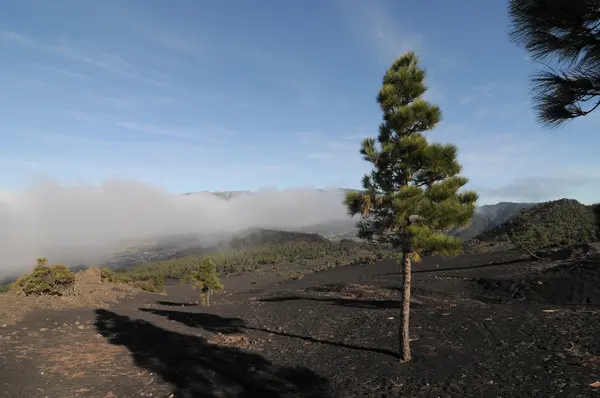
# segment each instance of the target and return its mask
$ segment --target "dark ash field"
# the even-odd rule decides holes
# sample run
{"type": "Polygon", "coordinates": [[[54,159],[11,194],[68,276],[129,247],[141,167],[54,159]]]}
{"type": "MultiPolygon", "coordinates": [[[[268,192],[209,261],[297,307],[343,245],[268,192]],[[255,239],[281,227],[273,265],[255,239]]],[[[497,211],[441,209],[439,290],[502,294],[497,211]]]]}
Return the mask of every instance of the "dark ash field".
{"type": "Polygon", "coordinates": [[[390,260],[372,265],[350,265],[310,274],[296,281],[252,274],[224,278],[225,291],[214,298],[211,308],[196,307],[197,291],[174,283],[167,287],[167,295],[143,293],[123,299],[109,308],[72,309],[57,311],[34,311],[17,324],[0,328],[0,395],[8,397],[286,397],[587,397],[600,395],[600,389],[592,385],[600,380],[600,258],[593,252],[568,261],[534,262],[523,260],[519,253],[467,254],[452,258],[429,257],[414,268],[412,314],[413,363],[401,364],[397,362],[400,268],[390,260]]]}

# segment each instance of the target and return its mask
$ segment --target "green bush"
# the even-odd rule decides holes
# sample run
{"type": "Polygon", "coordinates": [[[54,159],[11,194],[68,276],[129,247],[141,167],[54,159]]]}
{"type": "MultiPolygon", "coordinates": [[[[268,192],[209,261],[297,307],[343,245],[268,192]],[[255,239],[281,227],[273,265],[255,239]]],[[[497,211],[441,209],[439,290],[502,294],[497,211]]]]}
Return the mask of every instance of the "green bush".
{"type": "Polygon", "coordinates": [[[7,285],[0,285],[0,293],[5,293],[9,291],[10,289],[10,284],[5,284],[7,285]]]}
{"type": "Polygon", "coordinates": [[[101,278],[103,282],[114,283],[120,282],[118,277],[114,271],[106,267],[105,267],[101,269],[101,278]]]}
{"type": "Polygon", "coordinates": [[[69,292],[75,281],[75,275],[67,266],[60,264],[48,265],[46,258],[40,258],[37,260],[38,264],[31,273],[21,277],[10,285],[10,290],[22,295],[63,295],[69,292]]]}
{"type": "Polygon", "coordinates": [[[132,286],[133,286],[144,291],[150,292],[153,293],[157,292],[156,287],[154,281],[150,280],[140,280],[132,282],[132,286]]]}

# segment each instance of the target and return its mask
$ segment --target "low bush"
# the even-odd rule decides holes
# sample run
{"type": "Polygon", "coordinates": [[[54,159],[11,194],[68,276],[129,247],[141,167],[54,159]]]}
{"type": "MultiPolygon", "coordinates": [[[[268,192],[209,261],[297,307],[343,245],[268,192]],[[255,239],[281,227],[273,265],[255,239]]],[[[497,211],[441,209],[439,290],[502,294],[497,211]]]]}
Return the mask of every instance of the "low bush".
{"type": "Polygon", "coordinates": [[[136,281],[133,281],[131,285],[141,290],[153,293],[157,291],[156,288],[154,281],[150,280],[140,280],[136,281]]]}
{"type": "Polygon", "coordinates": [[[115,283],[119,282],[119,276],[112,270],[106,267],[105,267],[101,269],[101,276],[102,282],[115,283]]]}
{"type": "Polygon", "coordinates": [[[28,296],[33,295],[64,295],[69,293],[72,289],[75,279],[75,275],[66,265],[58,264],[48,265],[46,258],[38,258],[37,265],[31,273],[21,277],[11,284],[9,289],[15,293],[28,296]]]}

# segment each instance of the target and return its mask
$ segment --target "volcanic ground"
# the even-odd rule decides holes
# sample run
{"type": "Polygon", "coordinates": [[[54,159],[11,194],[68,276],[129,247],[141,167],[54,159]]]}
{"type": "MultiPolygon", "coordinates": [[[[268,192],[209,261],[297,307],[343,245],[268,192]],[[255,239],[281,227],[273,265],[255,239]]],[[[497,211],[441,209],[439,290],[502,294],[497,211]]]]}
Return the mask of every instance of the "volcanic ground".
{"type": "Polygon", "coordinates": [[[591,252],[566,261],[524,261],[518,252],[463,255],[451,258],[429,257],[414,266],[411,329],[413,361],[406,364],[398,363],[399,288],[402,282],[399,266],[388,260],[374,265],[351,265],[311,274],[296,280],[251,274],[223,278],[226,290],[212,298],[210,308],[196,306],[197,291],[175,283],[167,285],[167,295],[143,293],[124,298],[109,308],[76,308],[54,311],[33,311],[17,324],[0,327],[0,396],[9,397],[349,397],[600,397],[600,256],[591,252]]]}

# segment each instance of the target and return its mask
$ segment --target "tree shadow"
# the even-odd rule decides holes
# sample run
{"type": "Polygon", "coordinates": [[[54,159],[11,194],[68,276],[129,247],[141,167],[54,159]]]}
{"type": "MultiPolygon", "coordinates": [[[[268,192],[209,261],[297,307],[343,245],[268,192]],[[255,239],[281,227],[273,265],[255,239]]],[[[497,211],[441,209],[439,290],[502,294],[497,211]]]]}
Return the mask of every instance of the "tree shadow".
{"type": "Polygon", "coordinates": [[[245,321],[239,318],[224,318],[213,314],[185,312],[144,308],[138,310],[166,317],[167,319],[180,322],[190,327],[199,327],[211,332],[218,332],[224,334],[228,334],[243,333],[244,330],[251,330],[259,332],[272,334],[283,337],[298,339],[314,343],[339,347],[349,349],[388,355],[397,358],[398,354],[389,350],[376,348],[358,346],[339,342],[316,339],[310,336],[305,336],[273,330],[265,328],[260,328],[246,325],[245,321]]]}
{"type": "Polygon", "coordinates": [[[161,300],[157,301],[157,304],[164,306],[170,306],[183,307],[192,306],[197,307],[198,305],[198,303],[192,302],[179,302],[163,301],[159,301],[161,300]]]}
{"type": "Polygon", "coordinates": [[[276,302],[299,301],[314,301],[330,303],[333,305],[356,308],[373,309],[390,309],[401,308],[401,303],[397,300],[365,300],[355,299],[333,298],[320,298],[296,296],[285,296],[279,297],[267,298],[256,300],[260,302],[276,302]]]}
{"type": "Polygon", "coordinates": [[[187,312],[144,308],[139,308],[139,311],[146,312],[165,317],[169,320],[179,322],[184,324],[187,326],[197,328],[199,327],[208,331],[215,333],[230,334],[241,333],[245,324],[244,320],[237,318],[226,318],[215,314],[195,312],[187,312]]]}
{"type": "MultiPolygon", "coordinates": [[[[526,262],[531,262],[534,260],[531,258],[517,258],[519,259],[503,260],[504,261],[491,262],[484,264],[473,265],[453,267],[444,267],[437,269],[413,269],[410,274],[430,274],[441,273],[451,271],[471,270],[475,269],[495,267],[506,266],[526,262]]],[[[404,274],[401,272],[391,272],[389,273],[375,274],[375,276],[382,276],[397,275],[401,276],[404,274]]]]}
{"type": "Polygon", "coordinates": [[[137,366],[148,370],[161,376],[163,380],[174,387],[174,396],[179,397],[272,397],[302,397],[321,398],[333,396],[327,380],[306,368],[277,366],[259,355],[245,352],[239,349],[211,344],[201,337],[185,335],[163,329],[143,320],[134,320],[103,309],[97,309],[95,326],[100,334],[107,338],[111,344],[124,346],[128,348],[137,366]]]}

